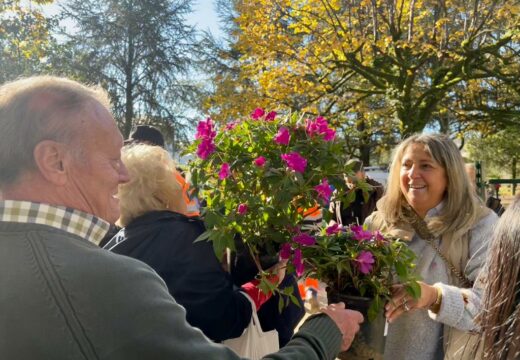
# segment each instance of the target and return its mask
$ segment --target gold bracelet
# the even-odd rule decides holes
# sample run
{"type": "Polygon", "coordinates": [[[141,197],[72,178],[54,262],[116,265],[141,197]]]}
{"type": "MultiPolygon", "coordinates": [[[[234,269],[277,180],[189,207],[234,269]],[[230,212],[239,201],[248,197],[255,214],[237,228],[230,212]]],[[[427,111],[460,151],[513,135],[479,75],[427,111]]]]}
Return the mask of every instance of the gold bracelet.
{"type": "Polygon", "coordinates": [[[440,309],[442,301],[442,290],[440,287],[436,286],[433,286],[436,288],[437,292],[437,297],[435,302],[430,306],[429,310],[436,314],[440,311],[440,309]]]}

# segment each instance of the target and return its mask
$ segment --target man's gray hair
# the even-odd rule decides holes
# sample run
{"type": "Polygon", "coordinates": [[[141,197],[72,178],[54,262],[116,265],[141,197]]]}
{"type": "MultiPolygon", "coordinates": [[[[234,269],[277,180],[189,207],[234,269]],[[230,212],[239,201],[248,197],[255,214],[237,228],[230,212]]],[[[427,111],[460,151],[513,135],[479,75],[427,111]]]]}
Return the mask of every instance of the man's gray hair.
{"type": "Polygon", "coordinates": [[[87,107],[93,103],[98,102],[109,109],[109,100],[106,92],[98,87],[89,87],[68,79],[50,76],[37,76],[14,81],[4,84],[0,88],[0,189],[13,183],[21,176],[23,172],[35,169],[33,153],[37,144],[44,140],[51,140],[74,145],[78,148],[82,147],[82,141],[76,141],[83,118],[83,114],[87,107]]]}

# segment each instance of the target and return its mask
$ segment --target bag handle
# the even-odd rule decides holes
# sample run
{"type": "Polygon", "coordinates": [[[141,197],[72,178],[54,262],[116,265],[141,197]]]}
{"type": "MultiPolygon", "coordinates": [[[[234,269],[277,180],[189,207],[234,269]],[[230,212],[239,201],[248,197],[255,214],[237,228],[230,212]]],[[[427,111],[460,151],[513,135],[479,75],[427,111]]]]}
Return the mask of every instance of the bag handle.
{"type": "Polygon", "coordinates": [[[244,292],[241,291],[241,294],[248,299],[248,300],[251,304],[252,308],[252,318],[253,324],[257,327],[261,334],[263,334],[263,330],[261,328],[259,320],[256,309],[256,305],[254,301],[249,295],[244,292]]]}
{"type": "Polygon", "coordinates": [[[404,207],[405,212],[407,216],[410,220],[410,224],[414,229],[421,239],[427,242],[436,252],[439,256],[445,263],[453,274],[460,280],[462,285],[468,288],[473,286],[473,282],[469,280],[466,276],[453,265],[449,259],[443,254],[438,246],[434,242],[435,237],[430,231],[427,226],[426,222],[421,218],[413,208],[409,207],[404,207]]]}

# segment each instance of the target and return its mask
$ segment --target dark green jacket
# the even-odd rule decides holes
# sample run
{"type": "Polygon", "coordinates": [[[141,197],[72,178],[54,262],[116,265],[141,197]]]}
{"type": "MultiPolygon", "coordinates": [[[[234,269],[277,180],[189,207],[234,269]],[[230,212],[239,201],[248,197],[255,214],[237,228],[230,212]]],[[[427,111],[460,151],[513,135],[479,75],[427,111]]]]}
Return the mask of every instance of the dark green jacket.
{"type": "MultiPolygon", "coordinates": [[[[47,226],[0,222],[0,359],[19,360],[39,359],[44,360],[56,360],[95,359],[111,360],[212,359],[239,359],[236,355],[225,347],[211,342],[197,329],[187,325],[185,310],[170,296],[164,283],[149,266],[136,260],[108,252],[77,236],[47,226]]],[[[290,343],[278,353],[268,356],[267,359],[333,359],[338,351],[341,340],[340,332],[329,317],[321,315],[306,322],[290,343]]]]}

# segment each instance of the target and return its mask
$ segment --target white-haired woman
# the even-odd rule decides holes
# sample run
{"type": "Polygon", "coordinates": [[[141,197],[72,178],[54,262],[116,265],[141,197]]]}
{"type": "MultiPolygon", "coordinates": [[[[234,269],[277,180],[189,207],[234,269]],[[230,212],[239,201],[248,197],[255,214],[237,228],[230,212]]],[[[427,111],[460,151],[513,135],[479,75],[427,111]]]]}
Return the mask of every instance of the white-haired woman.
{"type": "Polygon", "coordinates": [[[417,254],[416,270],[421,279],[421,297],[415,300],[401,285],[396,285],[392,300],[386,306],[386,316],[390,323],[384,355],[385,359],[407,359],[428,360],[450,358],[453,347],[448,348],[449,342],[455,343],[456,329],[467,330],[474,328],[474,318],[478,310],[479,294],[471,290],[473,281],[484,265],[487,247],[497,216],[482,205],[472,189],[458,148],[447,136],[436,134],[419,134],[406,139],[395,149],[386,192],[377,205],[378,209],[365,223],[372,229],[379,229],[407,240],[410,248],[417,254]]]}
{"type": "Polygon", "coordinates": [[[219,341],[240,336],[251,320],[252,310],[250,301],[240,293],[244,290],[255,302],[258,309],[268,298],[250,283],[243,285],[241,289],[236,288],[216,257],[211,243],[204,241],[194,243],[195,239],[204,232],[204,224],[198,219],[185,216],[186,206],[182,196],[183,189],[175,178],[176,172],[175,163],[167,152],[159,146],[141,145],[131,145],[123,149],[122,160],[126,166],[131,180],[119,187],[118,195],[120,202],[121,214],[117,224],[124,228],[103,247],[123,255],[131,256],[148,264],[162,277],[172,295],[187,311],[186,318],[191,325],[199,328],[212,340],[219,341]]]}

